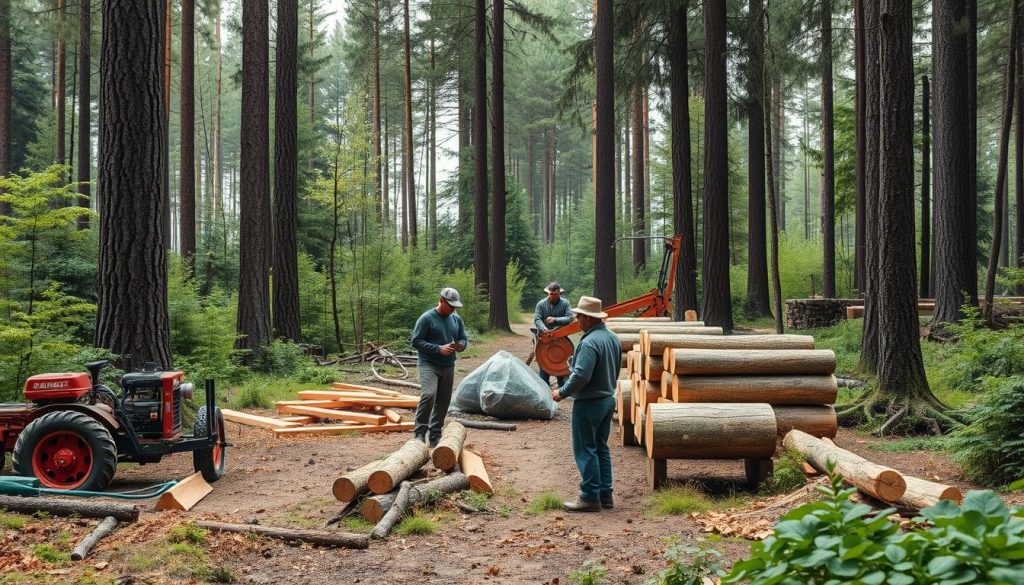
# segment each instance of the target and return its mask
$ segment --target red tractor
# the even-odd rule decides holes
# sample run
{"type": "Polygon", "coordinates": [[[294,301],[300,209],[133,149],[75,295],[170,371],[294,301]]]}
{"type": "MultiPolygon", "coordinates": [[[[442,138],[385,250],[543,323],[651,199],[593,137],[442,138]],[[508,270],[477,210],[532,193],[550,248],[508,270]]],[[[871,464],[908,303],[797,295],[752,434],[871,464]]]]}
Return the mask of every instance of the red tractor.
{"type": "Polygon", "coordinates": [[[3,465],[5,451],[13,450],[14,471],[23,476],[35,476],[45,488],[102,491],[111,483],[118,462],[155,463],[171,453],[192,451],[195,469],[210,483],[220,478],[225,470],[227,446],[223,416],[216,406],[213,380],[206,380],[206,404],[197,411],[192,436],[182,434],[182,402],[192,398],[194,388],[181,371],[160,371],[148,363],[139,371],[127,373],[122,377],[120,396],[100,382],[100,372],[109,362],[104,360],[85,365],[89,373],[40,374],[26,379],[24,394],[29,404],[0,404],[0,469],[3,465]]]}

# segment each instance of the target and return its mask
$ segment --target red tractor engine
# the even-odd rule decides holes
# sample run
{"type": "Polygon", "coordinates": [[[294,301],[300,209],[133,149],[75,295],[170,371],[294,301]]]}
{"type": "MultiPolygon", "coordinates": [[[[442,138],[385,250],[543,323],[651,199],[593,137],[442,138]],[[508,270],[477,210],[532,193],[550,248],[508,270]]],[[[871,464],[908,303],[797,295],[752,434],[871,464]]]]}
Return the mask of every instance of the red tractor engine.
{"type": "Polygon", "coordinates": [[[184,375],[181,371],[166,372],[160,371],[143,371],[125,374],[122,378],[121,383],[123,394],[123,415],[130,423],[138,437],[142,439],[176,439],[182,435],[182,399],[192,399],[193,389],[192,383],[183,383],[184,375]]]}
{"type": "Polygon", "coordinates": [[[24,395],[27,400],[41,404],[56,402],[72,402],[77,401],[91,391],[93,384],[89,374],[83,373],[57,373],[53,374],[42,374],[29,377],[25,382],[24,395]]]}

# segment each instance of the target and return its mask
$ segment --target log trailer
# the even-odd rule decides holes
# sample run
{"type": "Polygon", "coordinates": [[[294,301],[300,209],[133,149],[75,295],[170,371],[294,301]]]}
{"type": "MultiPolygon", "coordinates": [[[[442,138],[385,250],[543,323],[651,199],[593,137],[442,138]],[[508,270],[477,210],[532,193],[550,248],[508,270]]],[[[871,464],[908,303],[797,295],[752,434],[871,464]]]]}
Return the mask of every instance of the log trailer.
{"type": "MultiPolygon", "coordinates": [[[[656,288],[645,294],[604,308],[609,318],[635,313],[640,317],[653,317],[669,315],[671,308],[671,297],[674,286],[675,275],[681,244],[681,237],[677,235],[671,238],[664,238],[664,253],[656,288]]],[[[540,367],[549,374],[560,377],[570,374],[569,358],[573,355],[574,347],[568,336],[582,331],[578,322],[574,321],[568,325],[552,330],[541,332],[535,337],[534,355],[540,367]]]]}
{"type": "Polygon", "coordinates": [[[182,434],[182,403],[192,398],[194,387],[180,371],[161,371],[151,364],[144,365],[142,370],[123,374],[120,396],[100,381],[100,371],[109,364],[103,360],[86,364],[87,373],[60,373],[34,375],[25,380],[24,395],[28,403],[0,404],[0,472],[4,464],[4,452],[12,450],[14,469],[19,475],[36,477],[44,487],[54,489],[102,491],[111,483],[118,462],[156,463],[168,454],[191,451],[195,470],[200,472],[207,481],[217,481],[225,471],[227,446],[223,416],[216,406],[213,380],[206,380],[205,403],[197,412],[192,435],[182,434]]]}

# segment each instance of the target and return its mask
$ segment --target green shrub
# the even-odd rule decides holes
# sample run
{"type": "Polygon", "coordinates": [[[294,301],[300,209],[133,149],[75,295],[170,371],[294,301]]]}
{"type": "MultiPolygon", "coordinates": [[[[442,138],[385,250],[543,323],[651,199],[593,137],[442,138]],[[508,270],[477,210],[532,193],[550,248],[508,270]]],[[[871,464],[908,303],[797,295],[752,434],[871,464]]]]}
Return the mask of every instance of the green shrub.
{"type": "Polygon", "coordinates": [[[571,572],[568,576],[569,581],[577,585],[601,585],[608,582],[608,570],[598,561],[589,560],[584,562],[581,568],[571,572]]]}
{"type": "Polygon", "coordinates": [[[171,528],[168,534],[168,541],[172,543],[188,543],[201,545],[205,543],[208,532],[206,529],[200,527],[193,523],[188,523],[171,528]]]}
{"type": "Polygon", "coordinates": [[[46,543],[32,545],[33,555],[41,561],[48,564],[65,564],[71,562],[71,556],[70,552],[64,551],[60,551],[50,544],[46,543]]]}
{"type": "Polygon", "coordinates": [[[786,448],[774,463],[772,476],[767,481],[763,483],[759,491],[763,495],[772,495],[792,492],[807,483],[803,468],[804,457],[798,451],[786,448]]]}
{"type": "Polygon", "coordinates": [[[958,341],[944,350],[935,372],[937,383],[962,392],[977,392],[982,386],[981,380],[988,377],[1024,376],[1024,325],[1015,325],[1004,329],[994,330],[987,327],[977,307],[964,306],[965,317],[960,324],[947,325],[957,335],[958,341]]]}
{"type": "Polygon", "coordinates": [[[1024,381],[1024,375],[1001,379],[989,379],[987,383],[988,390],[983,396],[980,404],[966,413],[972,423],[955,430],[948,442],[953,460],[961,466],[969,478],[987,485],[1000,486],[1024,477],[1024,381]]]}
{"type": "Polygon", "coordinates": [[[710,580],[723,576],[725,572],[720,565],[721,554],[702,540],[695,546],[682,546],[678,536],[668,538],[668,548],[663,555],[669,566],[660,572],[656,578],[648,581],[646,585],[703,585],[706,579],[710,580]],[[690,563],[684,563],[688,556],[690,563]]]}
{"type": "Polygon", "coordinates": [[[545,511],[562,509],[563,501],[557,494],[550,492],[545,492],[533,498],[526,509],[526,514],[537,515],[544,513],[545,511]]]}
{"type": "Polygon", "coordinates": [[[417,515],[404,518],[395,531],[402,535],[422,535],[431,534],[435,532],[437,528],[437,524],[432,520],[424,516],[417,515]]]}

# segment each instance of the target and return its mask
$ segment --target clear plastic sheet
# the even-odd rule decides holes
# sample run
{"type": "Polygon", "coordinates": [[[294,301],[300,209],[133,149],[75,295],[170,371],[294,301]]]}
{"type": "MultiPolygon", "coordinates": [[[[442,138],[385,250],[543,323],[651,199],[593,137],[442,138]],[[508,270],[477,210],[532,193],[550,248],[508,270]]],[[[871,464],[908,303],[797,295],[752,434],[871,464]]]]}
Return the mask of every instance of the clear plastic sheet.
{"type": "Polygon", "coordinates": [[[557,411],[557,404],[551,398],[551,389],[540,378],[538,374],[517,357],[505,351],[501,350],[464,378],[457,388],[450,405],[450,411],[489,415],[500,419],[552,419],[557,411]]]}

